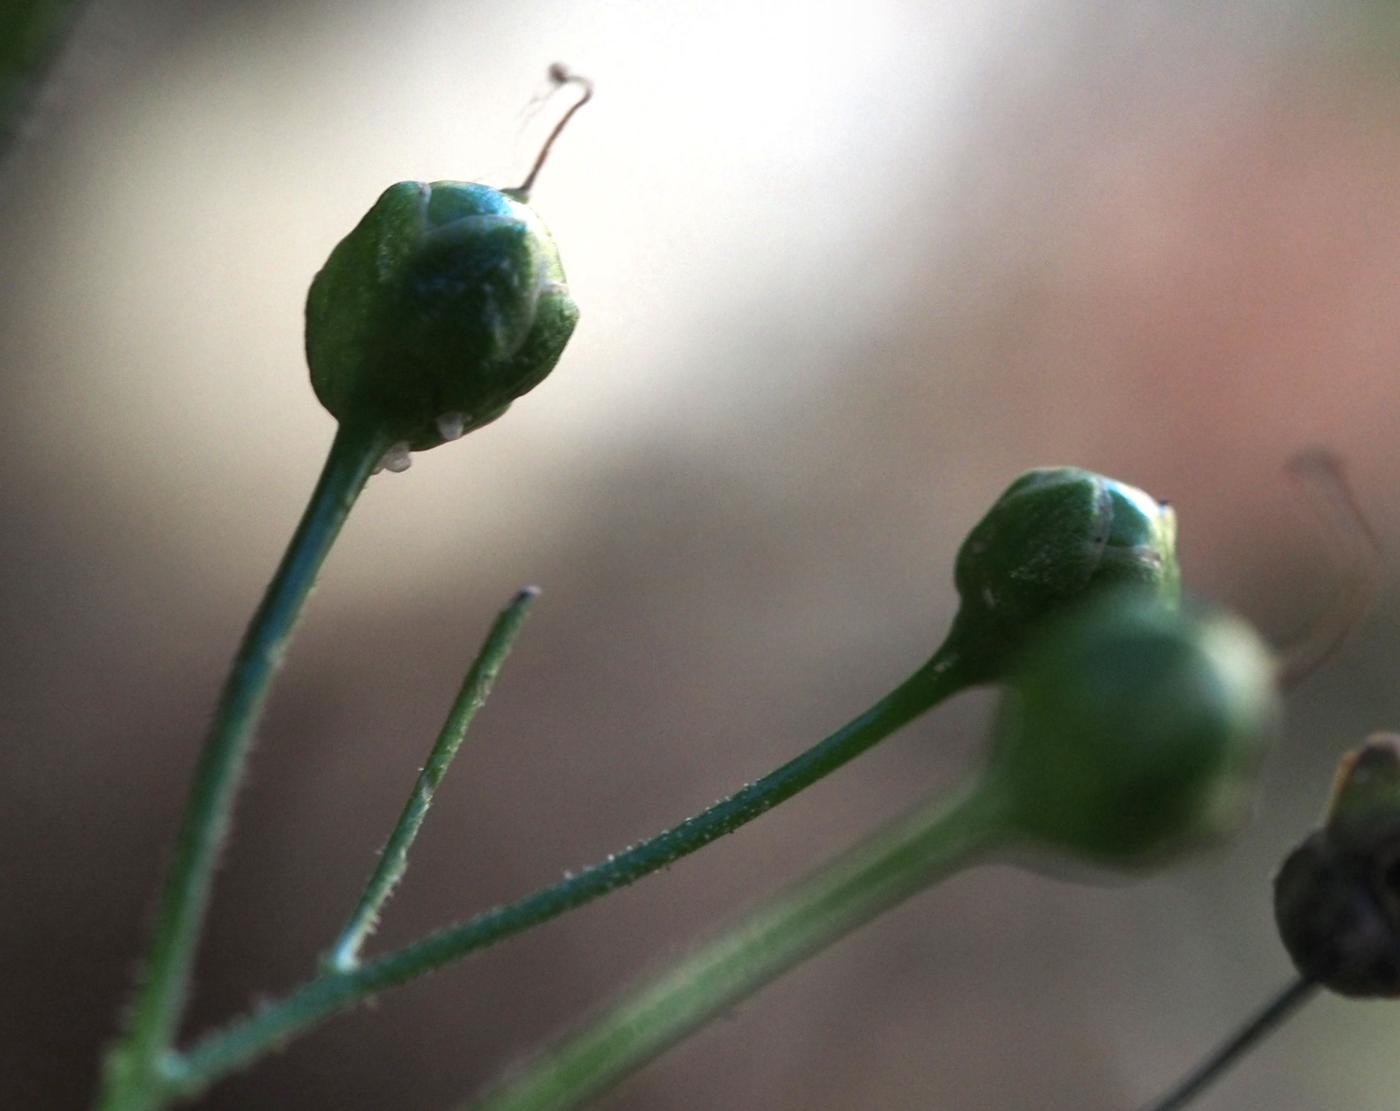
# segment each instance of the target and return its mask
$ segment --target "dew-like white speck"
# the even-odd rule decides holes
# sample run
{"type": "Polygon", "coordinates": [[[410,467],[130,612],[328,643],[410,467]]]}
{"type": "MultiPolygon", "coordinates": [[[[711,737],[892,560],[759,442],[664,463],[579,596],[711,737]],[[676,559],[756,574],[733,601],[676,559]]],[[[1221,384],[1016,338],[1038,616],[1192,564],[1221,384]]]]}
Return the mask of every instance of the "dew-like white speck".
{"type": "Polygon", "coordinates": [[[388,448],[381,460],[381,467],[393,473],[401,473],[409,469],[412,463],[411,453],[406,442],[398,442],[388,448]]]}
{"type": "Polygon", "coordinates": [[[435,423],[440,436],[444,442],[454,441],[463,435],[468,414],[458,411],[445,413],[437,417],[435,423]]]}

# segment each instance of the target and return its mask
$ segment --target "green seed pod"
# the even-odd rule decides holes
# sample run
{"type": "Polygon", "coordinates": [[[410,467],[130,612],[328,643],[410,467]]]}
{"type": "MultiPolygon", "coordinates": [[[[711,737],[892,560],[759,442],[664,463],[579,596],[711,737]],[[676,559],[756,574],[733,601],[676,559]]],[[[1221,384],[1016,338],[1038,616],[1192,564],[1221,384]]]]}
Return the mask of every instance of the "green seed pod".
{"type": "Polygon", "coordinates": [[[1355,997],[1400,997],[1400,738],[1380,733],[1343,758],[1325,823],[1288,856],[1274,881],[1275,920],[1285,946],[1301,975],[1340,994],[1355,997]]]}
{"type": "Polygon", "coordinates": [[[1256,765],[1279,717],[1273,658],[1250,627],[1221,613],[1167,608],[1149,594],[1130,590],[1099,597],[1048,625],[1027,652],[1012,677],[996,730],[992,773],[1008,795],[1011,825],[1028,840],[1097,861],[1125,865],[1145,863],[1234,828],[1248,808],[1256,765]]]}
{"type": "Polygon", "coordinates": [[[499,417],[514,399],[536,386],[555,366],[578,318],[553,239],[528,206],[507,193],[483,185],[458,182],[402,182],[387,189],[362,221],[334,250],[312,283],[306,309],[306,349],[315,394],[338,421],[361,423],[415,450],[430,448],[499,417]]]}
{"type": "Polygon", "coordinates": [[[579,318],[552,237],[527,203],[530,188],[561,129],[591,95],[590,83],[557,66],[549,72],[556,83],[577,82],[586,91],[555,126],[523,186],[505,191],[470,182],[401,182],[388,188],[357,226],[338,244],[312,283],[306,307],[306,350],[315,395],[339,422],[362,428],[395,445],[385,463],[396,470],[407,465],[407,451],[433,447],[498,418],[516,398],[538,385],[554,368],[579,318]]]}
{"type": "Polygon", "coordinates": [[[983,681],[1002,678],[1034,627],[1068,603],[1104,587],[1135,586],[1174,606],[1180,599],[1180,574],[1175,552],[1176,524],[1173,510],[1135,487],[1075,467],[1035,469],[1016,479],[969,534],[956,557],[955,582],[960,595],[960,608],[949,639],[983,681]]]}

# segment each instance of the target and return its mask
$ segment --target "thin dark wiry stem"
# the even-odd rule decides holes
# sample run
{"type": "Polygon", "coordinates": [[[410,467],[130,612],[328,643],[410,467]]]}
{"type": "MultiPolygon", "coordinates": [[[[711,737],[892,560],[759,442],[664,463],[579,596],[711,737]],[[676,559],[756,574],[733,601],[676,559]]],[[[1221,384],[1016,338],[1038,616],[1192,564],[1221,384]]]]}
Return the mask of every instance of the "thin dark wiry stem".
{"type": "Polygon", "coordinates": [[[1268,1004],[1252,1017],[1233,1035],[1220,1045],[1169,1092],[1147,1107],[1143,1111],[1175,1111],[1186,1106],[1255,1045],[1284,1022],[1316,992],[1317,984],[1305,978],[1299,978],[1280,991],[1268,1004]]]}
{"type": "Polygon", "coordinates": [[[555,142],[571,119],[594,95],[594,84],[587,78],[572,72],[561,63],[554,63],[549,70],[549,76],[556,85],[575,84],[583,90],[581,97],[567,111],[548,135],[535,161],[523,183],[511,191],[523,200],[527,199],[539,174],[547,160],[555,142]]]}

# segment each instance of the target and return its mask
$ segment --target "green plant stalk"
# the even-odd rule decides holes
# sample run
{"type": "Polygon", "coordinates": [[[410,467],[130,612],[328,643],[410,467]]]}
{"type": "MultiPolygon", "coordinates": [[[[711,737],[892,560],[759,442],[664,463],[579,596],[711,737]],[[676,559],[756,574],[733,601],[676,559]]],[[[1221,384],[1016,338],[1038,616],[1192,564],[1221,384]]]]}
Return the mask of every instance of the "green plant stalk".
{"type": "Polygon", "coordinates": [[[232,805],[266,696],[293,627],[326,556],[372,468],[386,449],[379,436],[342,425],[338,430],[311,498],[284,556],[242,640],[197,763],[187,805],[158,908],[155,932],[127,1021],[125,1035],[109,1056],[100,1106],[108,1111],[144,1111],[164,1104],[162,1071],[177,1034],[218,855],[229,826],[232,805]]]}
{"type": "Polygon", "coordinates": [[[331,1016],[384,989],[409,981],[462,957],[548,921],[672,863],[735,830],[829,774],[933,706],[970,685],[958,656],[942,650],[885,698],[832,735],[779,768],[677,826],[564,880],[370,961],[347,973],[325,972],[282,999],[271,1003],[231,1026],[208,1036],[181,1055],[172,1057],[166,1072],[171,1094],[190,1095],[285,1043],[331,1016]]]}
{"type": "Polygon", "coordinates": [[[745,921],[723,933],[526,1066],[523,1071],[472,1106],[478,1111],[542,1111],[572,1107],[608,1088],[762,986],[895,905],[962,868],[1006,835],[1006,801],[991,779],[984,779],[951,804],[939,798],[892,824],[778,896],[745,921]]]}
{"type": "Polygon", "coordinates": [[[464,740],[468,728],[489,695],[504,662],[539,591],[531,586],[519,592],[499,615],[466,676],[433,747],[357,905],[325,961],[328,969],[344,973],[358,966],[360,949],[375,927],[381,909],[406,871],[409,851],[425,819],[435,793],[464,740]]]}

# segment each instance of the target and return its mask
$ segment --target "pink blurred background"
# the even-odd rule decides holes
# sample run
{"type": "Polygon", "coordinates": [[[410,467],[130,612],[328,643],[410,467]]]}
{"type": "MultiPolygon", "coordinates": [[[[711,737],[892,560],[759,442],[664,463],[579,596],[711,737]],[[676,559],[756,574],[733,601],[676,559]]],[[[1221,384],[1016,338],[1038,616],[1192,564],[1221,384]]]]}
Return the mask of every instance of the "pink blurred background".
{"type": "MultiPolygon", "coordinates": [[[[0,917],[0,1088],[17,1108],[83,1106],[126,990],[188,775],[227,660],[308,492],[333,426],[312,398],[300,349],[304,288],[331,248],[391,181],[453,177],[513,184],[560,104],[521,119],[556,58],[595,78],[599,96],[560,143],[534,199],[557,236],[584,321],[556,374],[497,424],[372,482],[315,595],[261,733],[203,953],[190,1029],[207,1027],[304,978],[348,910],[491,616],[519,584],[539,582],[545,595],[438,800],[376,945],[388,946],[526,891],[662,828],[779,763],[865,707],[929,655],[954,610],[950,560],[964,533],[1013,475],[1039,463],[1077,463],[1139,484],[1178,508],[1186,582],[1288,643],[1338,587],[1321,537],[1281,475],[1288,455],[1316,443],[1340,452],[1387,551],[1400,553],[1400,68],[1394,3],[773,2],[255,3],[93,0],[0,181],[0,498],[7,556],[0,568],[0,833],[9,905],[0,917]]],[[[1231,845],[1152,879],[1081,886],[992,866],[929,892],[787,977],[598,1102],[607,1109],[1130,1108],[1166,1084],[1291,973],[1270,921],[1271,871],[1317,817],[1337,755],[1374,728],[1399,727],[1397,593],[1389,572],[1375,609],[1333,663],[1294,696],[1255,825],[1231,845]]],[[[962,697],[754,826],[624,893],[382,999],[212,1091],[200,1107],[444,1108],[783,881],[974,766],[992,699],[962,697]]],[[[1321,999],[1199,1106],[1391,1111],[1400,1077],[1400,1007],[1321,999]]]]}

